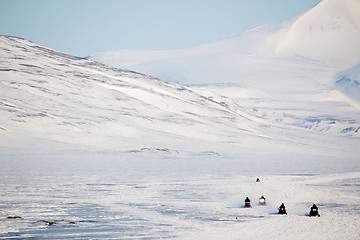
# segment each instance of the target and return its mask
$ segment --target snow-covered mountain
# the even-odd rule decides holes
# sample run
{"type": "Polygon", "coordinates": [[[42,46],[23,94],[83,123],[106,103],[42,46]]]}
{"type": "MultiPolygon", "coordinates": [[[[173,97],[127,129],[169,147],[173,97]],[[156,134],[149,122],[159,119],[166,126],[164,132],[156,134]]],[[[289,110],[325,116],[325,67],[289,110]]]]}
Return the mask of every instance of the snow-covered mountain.
{"type": "Polygon", "coordinates": [[[115,66],[130,68],[156,76],[162,79],[187,85],[228,97],[258,116],[274,121],[311,129],[319,132],[352,134],[356,136],[359,131],[358,125],[351,125],[360,121],[359,111],[360,107],[358,85],[356,81],[340,81],[346,71],[351,71],[352,75],[359,75],[359,68],[353,66],[360,63],[360,1],[356,0],[341,1],[337,0],[325,0],[312,9],[284,22],[259,27],[246,32],[226,37],[215,42],[193,47],[188,49],[169,51],[120,51],[94,54],[92,58],[98,61],[115,66]],[[336,127],[339,123],[344,124],[341,130],[336,127]]]}
{"type": "Polygon", "coordinates": [[[186,142],[188,138],[192,141],[211,140],[231,141],[232,138],[243,134],[258,135],[256,128],[263,120],[247,112],[229,99],[210,94],[204,95],[202,92],[131,71],[112,68],[92,61],[67,55],[19,38],[1,36],[0,40],[1,62],[1,146],[16,147],[31,143],[36,139],[43,141],[51,141],[103,149],[129,149],[134,145],[142,147],[161,145],[157,144],[171,139],[175,145],[178,139],[186,142]],[[144,145],[136,144],[140,139],[144,145]]]}
{"type": "Polygon", "coordinates": [[[276,50],[280,54],[291,55],[296,54],[300,55],[336,66],[337,67],[346,68],[360,63],[360,1],[356,0],[325,0],[320,3],[314,8],[300,16],[293,22],[284,36],[280,40],[276,50]]]}
{"type": "Polygon", "coordinates": [[[325,0],[312,9],[289,20],[276,24],[261,26],[243,33],[226,37],[215,42],[193,47],[189,49],[170,51],[123,51],[99,53],[93,55],[92,58],[98,61],[118,67],[124,67],[147,73],[163,79],[188,85],[195,84],[202,84],[227,83],[238,84],[264,91],[272,95],[306,92],[313,92],[315,85],[325,85],[331,88],[336,88],[334,77],[337,73],[360,63],[360,0],[325,0]]]}
{"type": "MultiPolygon", "coordinates": [[[[224,65],[235,66],[241,67],[245,57],[251,57],[250,62],[255,55],[268,56],[274,57],[279,56],[291,57],[296,56],[306,58],[310,61],[323,62],[337,68],[347,68],[360,63],[360,47],[358,43],[360,42],[360,1],[356,0],[324,0],[312,9],[291,19],[276,24],[261,26],[243,33],[226,37],[215,42],[194,47],[189,49],[170,51],[126,51],[108,52],[93,54],[92,58],[112,65],[136,69],[148,69],[152,64],[159,69],[161,64],[165,64],[164,69],[168,66],[166,63],[174,61],[179,62],[182,60],[194,61],[203,56],[207,61],[204,62],[210,66],[214,58],[220,58],[218,62],[226,61],[222,64],[217,64],[217,70],[221,70],[224,65]]],[[[197,82],[210,83],[217,79],[215,78],[207,79],[194,79],[190,76],[184,79],[193,83],[197,82]]],[[[226,80],[234,82],[234,78],[226,80]]],[[[216,82],[224,82],[220,78],[216,82]]],[[[175,76],[179,71],[171,74],[175,76]]],[[[201,72],[200,68],[197,72],[201,72]]],[[[187,72],[183,75],[187,76],[187,72]]]]}
{"type": "Polygon", "coordinates": [[[346,167],[354,167],[356,155],[360,125],[358,120],[359,111],[351,105],[337,101],[341,93],[325,88],[316,90],[315,98],[310,92],[306,99],[301,95],[292,97],[292,101],[284,102],[262,91],[250,88],[228,85],[188,87],[165,81],[132,71],[113,68],[93,61],[64,54],[23,39],[1,36],[0,41],[1,65],[0,70],[1,90],[0,140],[3,158],[25,158],[34,153],[37,158],[68,154],[73,158],[73,154],[92,153],[116,156],[145,154],[168,154],[173,157],[192,158],[214,155],[232,159],[247,155],[245,162],[255,158],[268,159],[261,168],[280,170],[272,163],[278,159],[295,155],[302,160],[292,167],[305,168],[303,162],[312,159],[314,155],[327,161],[346,155],[349,162],[346,167]],[[317,99],[316,96],[322,91],[326,99],[317,99]]]}

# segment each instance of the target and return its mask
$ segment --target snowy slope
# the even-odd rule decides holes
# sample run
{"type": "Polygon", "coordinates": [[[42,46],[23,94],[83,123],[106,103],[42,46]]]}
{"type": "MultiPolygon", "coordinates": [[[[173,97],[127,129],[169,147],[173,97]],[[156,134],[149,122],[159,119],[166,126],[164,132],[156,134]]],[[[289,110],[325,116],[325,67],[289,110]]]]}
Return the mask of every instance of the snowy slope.
{"type": "Polygon", "coordinates": [[[116,69],[85,59],[69,56],[21,39],[1,36],[1,42],[1,134],[3,146],[13,146],[14,142],[5,140],[17,137],[17,141],[29,143],[28,137],[96,147],[112,148],[123,144],[131,146],[132,141],[137,142],[140,137],[144,143],[149,140],[149,144],[166,139],[203,139],[207,140],[220,139],[229,141],[235,135],[244,133],[258,135],[255,123],[264,121],[248,113],[239,106],[228,99],[215,96],[211,98],[188,88],[130,71],[116,69]]]}
{"type": "Polygon", "coordinates": [[[301,16],[292,24],[290,29],[282,39],[277,47],[278,54],[297,54],[321,61],[339,67],[346,68],[360,63],[360,0],[327,0],[322,2],[312,9],[301,16]]]}
{"type": "MultiPolygon", "coordinates": [[[[347,161],[352,161],[356,150],[353,146],[358,143],[359,130],[358,111],[350,105],[334,103],[331,98],[327,101],[314,99],[310,94],[306,102],[303,96],[293,96],[293,102],[283,102],[273,97],[251,89],[234,86],[235,95],[228,95],[231,86],[217,88],[191,88],[163,81],[149,76],[126,70],[115,69],[86,59],[78,58],[61,53],[22,39],[1,36],[1,129],[0,142],[4,152],[22,154],[35,153],[40,154],[64,151],[66,154],[73,151],[102,153],[117,152],[122,154],[151,152],[169,154],[184,157],[180,154],[220,155],[232,159],[239,154],[255,158],[273,154],[273,161],[279,155],[289,156],[295,152],[305,161],[311,159],[314,154],[326,158],[336,159],[345,152],[348,157],[347,161]],[[263,151],[252,156],[259,143],[263,146],[263,151]],[[308,150],[305,154],[299,145],[306,144],[308,150]],[[329,107],[334,107],[338,114],[330,114],[329,107]],[[272,148],[283,149],[274,154],[272,148]],[[336,144],[341,140],[346,146],[336,144]],[[309,111],[308,104],[314,112],[309,111]]],[[[269,161],[263,168],[279,169],[269,161]]],[[[345,168],[356,166],[356,162],[352,162],[345,168]]],[[[296,166],[303,166],[300,161],[296,166]]]]}
{"type": "MultiPolygon", "coordinates": [[[[252,84],[258,76],[257,72],[268,74],[272,77],[279,76],[279,64],[282,73],[284,69],[288,74],[292,72],[300,73],[304,70],[330,71],[331,75],[335,71],[351,67],[360,63],[360,49],[359,45],[360,39],[360,2],[356,0],[325,0],[308,11],[284,22],[259,27],[240,34],[229,36],[212,43],[202,45],[187,49],[172,51],[124,51],[97,53],[92,55],[93,59],[115,66],[129,68],[148,73],[162,78],[187,84],[202,83],[206,84],[224,82],[241,83],[245,82],[252,84]],[[326,68],[327,64],[331,69],[326,68]]],[[[274,81],[270,77],[267,81],[274,81]]]]}
{"type": "Polygon", "coordinates": [[[123,51],[99,53],[93,55],[92,58],[98,61],[118,67],[124,67],[147,73],[163,79],[188,85],[195,84],[201,84],[228,83],[239,84],[276,94],[311,91],[317,85],[326,85],[334,88],[334,75],[344,70],[360,63],[360,14],[360,0],[325,0],[308,11],[284,22],[259,27],[240,34],[229,36],[214,42],[187,49],[172,51],[123,51]]]}
{"type": "Polygon", "coordinates": [[[201,84],[201,88],[231,98],[243,107],[249,110],[255,110],[254,114],[272,121],[285,122],[293,126],[299,126],[321,132],[354,134],[358,133],[358,126],[352,124],[359,122],[360,118],[359,113],[360,106],[356,84],[346,84],[346,87],[339,87],[338,78],[339,73],[360,63],[360,19],[359,15],[360,1],[356,0],[343,1],[333,0],[325,0],[305,13],[283,22],[259,27],[243,33],[229,36],[214,42],[187,49],[172,51],[122,51],[94,54],[92,58],[101,62],[115,66],[128,68],[147,73],[159,78],[191,86],[201,84]],[[257,93],[261,93],[264,97],[258,98],[257,93]],[[256,93],[248,98],[249,93],[256,93]],[[339,124],[344,126],[338,128],[339,124]]]}
{"type": "Polygon", "coordinates": [[[351,97],[353,99],[358,102],[360,102],[360,64],[341,72],[336,75],[335,78],[336,83],[335,86],[347,95],[351,97]]]}

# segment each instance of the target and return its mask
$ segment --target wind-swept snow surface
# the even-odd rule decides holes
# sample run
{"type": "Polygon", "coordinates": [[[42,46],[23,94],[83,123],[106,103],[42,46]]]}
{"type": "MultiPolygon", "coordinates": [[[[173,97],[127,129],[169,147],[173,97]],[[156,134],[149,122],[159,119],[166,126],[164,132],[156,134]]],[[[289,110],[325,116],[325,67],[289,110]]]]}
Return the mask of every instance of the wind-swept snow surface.
{"type": "Polygon", "coordinates": [[[115,162],[111,171],[79,171],[74,169],[65,173],[48,171],[44,174],[33,172],[29,174],[1,174],[0,197],[1,210],[0,239],[22,239],[26,238],[47,239],[226,239],[300,239],[358,239],[360,234],[359,229],[359,186],[360,174],[354,173],[315,175],[261,175],[259,184],[255,182],[256,176],[241,173],[231,176],[220,174],[199,174],[193,175],[189,172],[172,171],[161,174],[154,174],[144,171],[121,170],[120,164],[115,162]],[[320,217],[311,218],[308,216],[310,208],[315,202],[319,208],[320,217]],[[285,216],[276,215],[277,209],[283,201],[289,213],[285,216]],[[243,208],[245,197],[251,198],[253,208],[249,209],[243,208]],[[267,206],[258,205],[258,199],[262,194],[267,198],[267,206]]]}

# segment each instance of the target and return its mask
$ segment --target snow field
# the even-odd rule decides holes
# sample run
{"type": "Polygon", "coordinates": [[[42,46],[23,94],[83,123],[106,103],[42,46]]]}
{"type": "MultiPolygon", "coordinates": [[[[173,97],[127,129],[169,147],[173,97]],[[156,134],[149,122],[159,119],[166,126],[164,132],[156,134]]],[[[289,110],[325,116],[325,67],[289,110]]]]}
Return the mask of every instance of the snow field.
{"type": "Polygon", "coordinates": [[[42,173],[18,175],[1,174],[0,239],[29,237],[53,239],[60,238],[101,238],[146,239],[174,238],[183,239],[256,239],[260,238],[277,239],[357,239],[360,235],[358,228],[360,211],[359,204],[359,183],[360,173],[351,173],[324,175],[299,174],[291,175],[268,175],[262,176],[250,175],[228,176],[224,174],[204,174],[198,175],[187,172],[174,172],[161,175],[143,172],[122,172],[115,174],[108,172],[77,172],[70,170],[66,172],[47,174],[42,173]],[[320,219],[306,216],[313,202],[319,206],[320,219]],[[284,201],[289,215],[283,216],[277,215],[277,208],[284,201]],[[252,201],[252,209],[243,208],[244,200],[247,195],[252,201]],[[267,206],[258,206],[258,199],[263,194],[267,200],[267,206]],[[18,216],[24,219],[6,219],[10,216],[18,216]],[[256,177],[260,177],[261,182],[255,183],[256,177]]]}

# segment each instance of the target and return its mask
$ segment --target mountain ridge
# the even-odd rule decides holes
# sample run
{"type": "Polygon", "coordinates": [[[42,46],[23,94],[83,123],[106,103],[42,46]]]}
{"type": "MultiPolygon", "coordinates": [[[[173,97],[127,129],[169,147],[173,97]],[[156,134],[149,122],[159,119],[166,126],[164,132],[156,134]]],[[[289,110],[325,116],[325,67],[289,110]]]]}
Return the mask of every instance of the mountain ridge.
{"type": "Polygon", "coordinates": [[[179,137],[212,138],[220,133],[214,128],[206,126],[213,124],[210,118],[222,118],[217,124],[228,121],[239,121],[239,131],[251,132],[252,123],[248,120],[257,118],[242,110],[228,99],[215,96],[209,97],[188,88],[132,71],[116,69],[82,58],[78,58],[49,49],[28,41],[10,37],[1,36],[1,49],[3,58],[1,62],[2,120],[1,128],[8,133],[16,133],[16,128],[20,133],[29,132],[30,136],[35,136],[38,130],[40,134],[42,130],[38,123],[49,124],[44,136],[68,137],[67,141],[74,143],[72,134],[61,136],[58,128],[66,132],[67,127],[71,125],[69,133],[76,132],[90,131],[88,135],[102,135],[97,129],[119,129],[119,132],[107,132],[108,136],[115,135],[132,137],[141,135],[155,138],[156,132],[161,135],[174,134],[179,137]],[[198,125],[207,130],[200,134],[185,131],[187,125],[198,125]],[[166,125],[175,125],[179,122],[176,128],[170,128],[166,125]]]}
{"type": "Polygon", "coordinates": [[[307,76],[303,78],[314,78],[321,83],[336,88],[333,78],[337,73],[360,63],[360,48],[358,42],[360,42],[360,19],[356,13],[360,11],[360,1],[356,0],[343,1],[335,0],[324,0],[313,8],[292,18],[279,23],[262,26],[237,34],[222,38],[217,41],[180,50],[164,51],[118,51],[93,54],[92,59],[114,66],[129,68],[142,72],[170,81],[187,85],[200,84],[234,83],[249,86],[263,90],[269,90],[264,87],[268,83],[282,78],[290,79],[282,81],[281,85],[292,85],[288,82],[300,81],[294,78],[294,73],[299,76],[304,75],[307,71],[318,75],[307,76]]]}
{"type": "Polygon", "coordinates": [[[215,157],[234,160],[241,156],[245,157],[245,161],[251,161],[259,158],[268,160],[263,168],[274,169],[274,160],[288,158],[294,155],[302,159],[298,164],[311,159],[315,155],[322,159],[335,159],[341,156],[347,156],[347,161],[352,161],[357,150],[354,146],[358,144],[360,124],[358,120],[359,112],[345,104],[331,99],[338,94],[321,88],[321,96],[313,95],[303,96],[292,95],[291,101],[284,101],[262,91],[237,85],[219,85],[215,88],[197,86],[189,87],[165,81],[133,71],[114,68],[86,59],[71,56],[19,38],[0,36],[0,51],[2,58],[0,62],[0,137],[1,159],[39,159],[84,158],[116,158],[120,157],[133,158],[145,157],[153,159],[159,157],[187,159],[197,158],[204,159],[215,157]],[[319,100],[320,96],[330,97],[327,101],[319,100]],[[233,94],[229,94],[232,88],[233,94]]]}
{"type": "Polygon", "coordinates": [[[276,52],[280,54],[300,54],[315,59],[320,60],[335,66],[340,66],[344,69],[360,63],[360,48],[358,42],[360,42],[360,19],[359,15],[360,9],[360,1],[356,0],[341,1],[337,0],[325,0],[296,19],[277,47],[276,52]]]}

